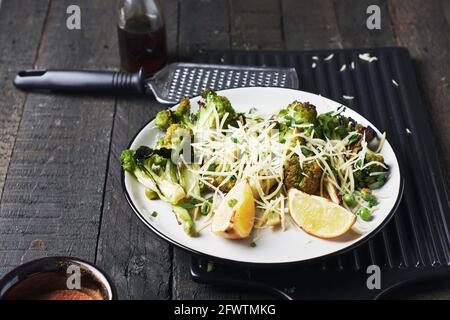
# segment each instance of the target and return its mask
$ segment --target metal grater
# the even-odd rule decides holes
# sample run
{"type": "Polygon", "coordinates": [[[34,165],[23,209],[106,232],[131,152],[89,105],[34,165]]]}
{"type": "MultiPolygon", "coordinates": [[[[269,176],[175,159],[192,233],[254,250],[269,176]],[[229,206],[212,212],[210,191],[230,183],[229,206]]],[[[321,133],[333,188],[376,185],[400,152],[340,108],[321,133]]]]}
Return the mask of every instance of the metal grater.
{"type": "Polygon", "coordinates": [[[199,95],[204,89],[209,88],[217,90],[227,89],[241,87],[265,86],[266,87],[284,87],[297,89],[299,84],[297,74],[294,68],[271,68],[240,66],[205,64],[183,63],[172,63],[160,71],[153,77],[147,80],[147,85],[151,90],[159,102],[172,104],[177,102],[184,97],[191,97],[199,95]]]}
{"type": "Polygon", "coordinates": [[[142,69],[135,73],[131,73],[108,71],[80,70],[28,70],[20,71],[14,80],[15,86],[23,90],[48,90],[56,92],[69,92],[108,93],[117,95],[123,93],[145,93],[151,90],[160,103],[174,104],[184,97],[191,97],[199,95],[207,87],[217,90],[240,87],[257,86],[297,88],[299,84],[295,68],[272,68],[185,63],[172,63],[161,70],[151,78],[145,80],[142,69]]]}

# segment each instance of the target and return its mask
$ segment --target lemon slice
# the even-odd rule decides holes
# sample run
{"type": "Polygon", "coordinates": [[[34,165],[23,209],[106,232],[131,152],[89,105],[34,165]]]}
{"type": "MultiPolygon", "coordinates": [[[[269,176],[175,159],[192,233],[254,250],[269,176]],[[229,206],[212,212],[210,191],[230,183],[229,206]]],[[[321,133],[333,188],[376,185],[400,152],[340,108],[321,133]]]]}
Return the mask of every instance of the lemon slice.
{"type": "Polygon", "coordinates": [[[306,232],[312,235],[322,238],[332,238],[340,236],[347,232],[356,221],[356,216],[344,208],[324,198],[307,194],[296,189],[290,189],[288,195],[288,203],[289,211],[295,223],[299,226],[306,232]]]}
{"type": "Polygon", "coordinates": [[[254,224],[255,216],[255,207],[253,193],[247,181],[243,180],[235,185],[228,193],[215,211],[211,226],[212,232],[223,237],[233,239],[238,239],[247,237],[251,232],[254,224]]]}

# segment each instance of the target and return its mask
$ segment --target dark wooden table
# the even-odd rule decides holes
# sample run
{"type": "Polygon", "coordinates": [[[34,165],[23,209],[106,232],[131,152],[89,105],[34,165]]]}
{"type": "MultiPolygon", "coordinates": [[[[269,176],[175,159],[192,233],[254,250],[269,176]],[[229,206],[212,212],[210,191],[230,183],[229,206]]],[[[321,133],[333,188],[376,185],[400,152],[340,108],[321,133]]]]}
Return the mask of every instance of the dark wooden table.
{"type": "MultiPolygon", "coordinates": [[[[69,68],[114,69],[118,67],[115,0],[2,0],[0,13],[0,276],[23,262],[46,255],[72,255],[95,262],[111,274],[123,299],[215,299],[261,297],[257,294],[196,284],[189,279],[189,255],[162,241],[145,228],[129,208],[122,193],[118,156],[140,127],[163,107],[149,97],[125,98],[36,94],[24,94],[13,87],[12,80],[18,70],[30,68],[69,68]],[[66,29],[67,7],[77,3],[81,9],[81,30],[66,29]]],[[[406,46],[413,56],[421,90],[435,130],[435,141],[429,141],[439,149],[444,169],[450,165],[450,97],[448,85],[450,80],[450,1],[446,0],[239,0],[162,0],[167,26],[169,49],[172,61],[193,57],[200,49],[274,49],[299,50],[303,49],[384,46],[406,46]],[[382,29],[374,31],[366,29],[366,9],[372,3],[381,7],[382,29]]],[[[449,297],[442,293],[437,297],[449,297]]]]}

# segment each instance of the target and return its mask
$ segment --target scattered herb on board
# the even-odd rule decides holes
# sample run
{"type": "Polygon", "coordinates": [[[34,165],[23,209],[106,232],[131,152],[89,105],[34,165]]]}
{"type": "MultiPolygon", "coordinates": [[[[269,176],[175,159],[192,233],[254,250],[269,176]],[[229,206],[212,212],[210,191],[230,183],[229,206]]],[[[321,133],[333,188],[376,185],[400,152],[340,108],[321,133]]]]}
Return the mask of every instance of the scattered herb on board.
{"type": "Polygon", "coordinates": [[[210,272],[214,271],[214,269],[215,267],[213,262],[212,261],[208,261],[207,266],[207,270],[205,271],[210,272]]]}
{"type": "Polygon", "coordinates": [[[296,292],[296,288],[297,287],[293,286],[289,288],[285,288],[284,291],[289,294],[292,294],[296,292]]]}

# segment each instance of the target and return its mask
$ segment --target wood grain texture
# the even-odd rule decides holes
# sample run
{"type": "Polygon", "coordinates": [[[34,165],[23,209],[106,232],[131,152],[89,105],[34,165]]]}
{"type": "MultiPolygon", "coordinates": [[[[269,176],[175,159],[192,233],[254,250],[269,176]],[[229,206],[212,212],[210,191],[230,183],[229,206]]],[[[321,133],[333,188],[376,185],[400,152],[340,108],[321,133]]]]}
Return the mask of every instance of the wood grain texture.
{"type": "MultiPolygon", "coordinates": [[[[142,125],[163,107],[150,98],[120,98],[96,97],[29,94],[28,98],[12,87],[12,79],[18,69],[41,67],[115,69],[118,65],[114,0],[53,0],[46,23],[45,19],[49,1],[3,0],[0,10],[0,128],[0,275],[21,263],[36,257],[61,254],[78,256],[96,262],[114,278],[121,299],[232,299],[267,298],[262,294],[247,293],[235,288],[221,288],[193,283],[189,274],[190,257],[186,252],[173,248],[149,231],[131,211],[122,193],[119,155],[142,125]],[[82,12],[82,31],[70,31],[65,28],[66,9],[69,4],[79,4],[82,12]],[[40,35],[45,23],[46,27],[39,47],[40,35]]],[[[169,53],[172,59],[188,60],[201,49],[285,49],[293,50],[363,46],[403,45],[407,47],[415,59],[421,93],[429,110],[437,138],[435,143],[445,168],[450,162],[449,91],[450,63],[449,42],[450,2],[443,0],[374,0],[240,0],[162,0],[167,27],[169,53]],[[365,28],[366,9],[369,4],[378,4],[382,11],[382,31],[370,31],[365,28]]]]}
{"type": "MultiPolygon", "coordinates": [[[[182,60],[194,56],[199,50],[211,48],[226,49],[230,49],[229,5],[228,0],[181,0],[180,6],[179,59],[182,60]]],[[[190,277],[190,255],[177,248],[173,248],[172,283],[172,299],[239,299],[239,292],[233,292],[225,290],[218,290],[211,286],[199,284],[192,281],[190,277]]]]}
{"type": "Polygon", "coordinates": [[[31,68],[35,61],[41,35],[47,13],[48,5],[48,1],[34,2],[30,3],[25,0],[4,0],[0,9],[0,30],[14,30],[14,32],[0,32],[0,120],[0,199],[1,199],[5,179],[15,139],[18,129],[26,96],[24,93],[17,91],[14,87],[12,82],[17,70],[31,68]]]}
{"type": "Polygon", "coordinates": [[[447,21],[447,24],[450,28],[450,1],[444,0],[440,0],[441,2],[444,14],[445,17],[447,21]]]}
{"type": "Polygon", "coordinates": [[[174,248],[173,265],[173,294],[172,298],[176,300],[178,299],[193,300],[203,299],[214,300],[232,300],[241,299],[240,288],[218,287],[210,285],[200,284],[193,282],[190,277],[190,255],[179,249],[174,248]]]}
{"type": "Polygon", "coordinates": [[[165,20],[167,39],[168,52],[170,60],[176,60],[178,53],[178,33],[179,11],[179,0],[165,0],[160,2],[162,6],[163,14],[165,20]]]}
{"type": "MultiPolygon", "coordinates": [[[[169,299],[171,290],[172,262],[172,248],[148,229],[133,212],[124,197],[121,177],[120,154],[128,145],[137,132],[164,107],[155,101],[152,96],[118,98],[114,122],[103,208],[96,262],[113,277],[118,290],[119,296],[123,299],[169,299]]],[[[167,0],[162,2],[166,26],[169,54],[173,60],[177,58],[178,0],[167,0]]]]}
{"type": "Polygon", "coordinates": [[[282,7],[284,34],[287,50],[296,50],[330,48],[338,48],[342,47],[342,42],[338,30],[334,5],[334,1],[326,0],[308,1],[310,0],[282,0],[282,7]]]}
{"type": "Polygon", "coordinates": [[[443,166],[448,190],[450,186],[450,178],[447,169],[450,163],[450,86],[450,28],[444,13],[444,1],[427,1],[413,0],[407,1],[391,0],[388,6],[393,17],[393,23],[397,37],[398,44],[408,48],[414,60],[421,94],[424,99],[425,107],[429,112],[433,129],[436,137],[436,142],[430,142],[435,144],[443,166]]]}
{"type": "Polygon", "coordinates": [[[171,251],[167,242],[163,241],[150,231],[138,218],[133,212],[127,202],[123,193],[120,161],[119,157],[122,150],[126,149],[129,143],[135,135],[162,107],[150,97],[130,98],[120,98],[117,103],[117,111],[115,117],[105,194],[101,227],[96,262],[111,275],[115,282],[120,297],[124,299],[170,299],[171,267],[171,251]]]}
{"type": "MultiPolygon", "coordinates": [[[[115,100],[114,98],[29,94],[25,106],[5,184],[0,210],[0,274],[27,260],[45,255],[71,255],[93,261],[95,255],[109,147],[115,100]]],[[[73,1],[53,1],[50,8],[37,62],[37,67],[48,68],[64,67],[69,68],[109,68],[117,65],[116,42],[114,27],[110,24],[115,17],[115,8],[109,0],[95,1],[78,1],[82,12],[82,30],[71,30],[65,29],[66,9],[73,1]]]]}
{"type": "Polygon", "coordinates": [[[343,46],[348,47],[365,47],[388,46],[395,44],[394,37],[394,32],[392,29],[390,16],[387,4],[387,0],[360,0],[356,1],[348,0],[340,0],[336,2],[336,11],[338,23],[338,27],[343,41],[343,46]],[[366,21],[369,16],[366,12],[367,8],[371,5],[376,5],[380,8],[381,26],[381,30],[369,30],[366,25],[366,21]]]}
{"type": "Polygon", "coordinates": [[[249,50],[268,49],[284,49],[281,10],[281,3],[277,0],[252,0],[250,1],[230,0],[230,20],[232,44],[232,48],[236,48],[249,50]]]}
{"type": "Polygon", "coordinates": [[[230,39],[229,6],[228,0],[181,0],[180,7],[179,46],[179,57],[181,60],[190,58],[203,49],[228,49],[230,46],[230,39]]]}

